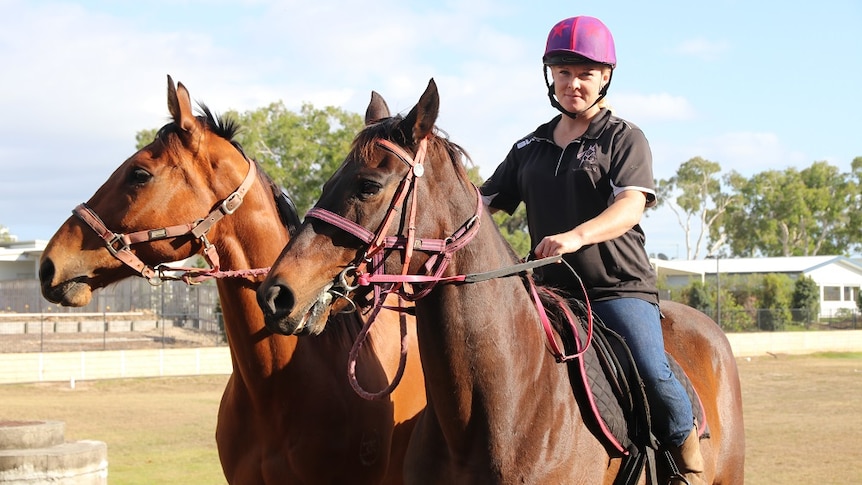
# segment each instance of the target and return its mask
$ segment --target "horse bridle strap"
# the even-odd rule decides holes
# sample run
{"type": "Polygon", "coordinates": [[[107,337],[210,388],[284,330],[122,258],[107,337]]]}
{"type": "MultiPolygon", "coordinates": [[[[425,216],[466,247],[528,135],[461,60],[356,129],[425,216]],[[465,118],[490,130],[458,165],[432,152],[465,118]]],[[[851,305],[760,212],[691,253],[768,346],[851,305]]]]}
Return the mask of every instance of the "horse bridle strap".
{"type": "MultiPolygon", "coordinates": [[[[357,286],[369,286],[373,284],[395,283],[400,290],[399,294],[406,299],[415,300],[424,296],[433,289],[434,283],[463,281],[466,275],[447,277],[442,276],[453,253],[465,246],[478,233],[479,223],[484,205],[480,194],[476,188],[476,212],[450,236],[444,239],[415,238],[415,224],[417,197],[412,197],[407,224],[407,235],[386,236],[387,231],[411,189],[416,178],[424,174],[424,160],[427,149],[427,138],[420,141],[416,156],[412,157],[401,147],[386,139],[374,140],[377,145],[395,155],[410,168],[398,188],[386,216],[375,233],[337,214],[319,207],[314,207],[308,211],[306,216],[318,219],[341,229],[369,245],[359,260],[372,264],[371,272],[357,271],[357,286]],[[404,250],[401,275],[382,274],[382,252],[386,249],[404,250]],[[412,254],[416,250],[431,254],[426,262],[424,275],[411,275],[407,273],[412,254]],[[420,283],[428,285],[416,294],[408,295],[403,289],[402,283],[420,283]]],[[[380,302],[379,287],[375,285],[376,300],[380,302]]]]}
{"type": "Polygon", "coordinates": [[[207,240],[206,235],[212,226],[226,215],[233,214],[240,205],[256,179],[256,164],[246,157],[249,169],[243,181],[238,188],[224,199],[204,218],[190,223],[134,232],[126,234],[111,231],[97,214],[85,203],[79,204],[72,212],[85,223],[105,242],[105,246],[112,255],[152,282],[156,282],[163,270],[158,270],[147,265],[131,251],[131,246],[134,244],[184,236],[190,234],[203,243],[204,256],[212,267],[212,271],[217,272],[220,268],[218,255],[214,245],[207,240]]]}

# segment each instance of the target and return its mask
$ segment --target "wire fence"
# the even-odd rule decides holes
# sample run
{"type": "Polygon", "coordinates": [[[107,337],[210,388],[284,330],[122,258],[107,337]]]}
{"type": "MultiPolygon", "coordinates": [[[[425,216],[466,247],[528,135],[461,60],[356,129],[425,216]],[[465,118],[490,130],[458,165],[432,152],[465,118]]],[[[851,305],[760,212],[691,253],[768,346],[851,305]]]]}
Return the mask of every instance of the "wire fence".
{"type": "Polygon", "coordinates": [[[144,279],[131,278],[94,292],[92,301],[87,306],[74,308],[55,305],[42,298],[37,280],[0,281],[0,352],[44,352],[86,350],[108,350],[210,346],[225,345],[217,288],[212,282],[192,286],[176,281],[169,281],[154,287],[144,279]]]}
{"type": "MultiPolygon", "coordinates": [[[[216,284],[210,281],[195,286],[176,281],[168,281],[155,287],[143,278],[130,278],[93,292],[92,302],[82,308],[61,307],[42,298],[38,280],[0,281],[0,353],[29,352],[52,352],[86,350],[108,350],[197,347],[226,345],[216,284]]],[[[857,311],[844,309],[824,315],[801,309],[753,309],[721,308],[720,314],[713,308],[701,308],[703,312],[710,316],[727,332],[862,329],[862,315],[857,311]]]]}
{"type": "Polygon", "coordinates": [[[715,320],[725,332],[782,331],[809,330],[839,330],[858,329],[862,328],[862,316],[858,310],[842,309],[825,313],[812,311],[808,309],[792,309],[788,308],[768,309],[721,309],[720,313],[714,308],[702,308],[700,310],[715,320]]]}

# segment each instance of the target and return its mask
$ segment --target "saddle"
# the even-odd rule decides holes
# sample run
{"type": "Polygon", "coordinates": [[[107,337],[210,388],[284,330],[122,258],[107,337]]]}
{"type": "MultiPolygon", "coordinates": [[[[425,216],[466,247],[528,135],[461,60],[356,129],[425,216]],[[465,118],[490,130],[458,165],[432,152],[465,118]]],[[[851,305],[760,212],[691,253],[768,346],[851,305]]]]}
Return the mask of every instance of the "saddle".
{"type": "MultiPolygon", "coordinates": [[[[635,483],[649,461],[652,478],[656,476],[654,455],[660,446],[652,431],[650,410],[647,402],[644,384],[639,374],[628,346],[622,336],[607,327],[597,315],[593,313],[592,339],[580,357],[567,362],[571,384],[586,424],[608,449],[623,456],[623,465],[614,485],[635,483]]],[[[568,298],[570,308],[577,318],[577,335],[573,335],[569,325],[560,325],[557,329],[568,353],[587,345],[587,309],[582,301],[568,298]]],[[[666,354],[671,369],[685,389],[692,404],[692,411],[698,423],[702,438],[708,437],[708,426],[702,404],[690,380],[673,356],[666,354]]]]}

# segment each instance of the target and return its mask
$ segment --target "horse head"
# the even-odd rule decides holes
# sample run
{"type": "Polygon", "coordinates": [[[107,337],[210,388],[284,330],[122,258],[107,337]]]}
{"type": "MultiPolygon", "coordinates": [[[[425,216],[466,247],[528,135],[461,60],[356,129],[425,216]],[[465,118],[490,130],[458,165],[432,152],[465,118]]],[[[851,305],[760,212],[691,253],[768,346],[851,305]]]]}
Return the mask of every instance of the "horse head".
{"type": "Polygon", "coordinates": [[[201,116],[193,114],[189,91],[180,83],[176,85],[168,75],[167,105],[173,120],[160,129],[154,140],[122,163],[87,202],[78,206],[50,240],[42,256],[39,272],[43,296],[50,301],[68,306],[84,306],[92,299],[92,291],[130,276],[140,275],[158,282],[163,263],[180,261],[202,253],[212,265],[218,266],[217,249],[211,242],[226,225],[238,223],[237,218],[216,224],[220,220],[237,209],[260,173],[254,162],[245,157],[240,146],[232,139],[238,127],[232,120],[221,121],[204,105],[200,103],[201,116]]]}
{"type": "MultiPolygon", "coordinates": [[[[366,126],[355,138],[350,152],[339,168],[325,184],[316,206],[310,210],[304,223],[282,253],[258,290],[258,299],[270,330],[282,334],[318,333],[323,330],[332,305],[357,290],[359,277],[373,273],[417,275],[433,256],[422,243],[423,238],[436,238],[443,234],[453,234],[469,215],[454,214],[447,202],[461,196],[476,198],[475,188],[469,182],[461,162],[463,150],[437,133],[435,126],[439,109],[439,95],[433,78],[417,103],[406,116],[391,116],[385,101],[379,94],[373,92],[365,116],[366,126]]],[[[389,289],[407,286],[394,282],[389,289]]]]}

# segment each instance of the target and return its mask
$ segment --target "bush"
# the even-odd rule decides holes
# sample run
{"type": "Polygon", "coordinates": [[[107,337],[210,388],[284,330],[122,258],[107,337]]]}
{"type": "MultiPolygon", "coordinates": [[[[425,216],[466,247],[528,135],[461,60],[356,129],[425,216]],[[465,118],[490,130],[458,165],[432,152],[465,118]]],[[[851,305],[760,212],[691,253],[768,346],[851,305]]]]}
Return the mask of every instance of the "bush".
{"type": "Polygon", "coordinates": [[[816,321],[820,308],[820,289],[818,284],[812,278],[803,275],[795,281],[791,304],[792,308],[802,310],[807,310],[807,312],[799,311],[794,314],[793,321],[802,321],[809,324],[812,316],[816,321]],[[806,320],[801,320],[802,315],[808,317],[806,320]]]}

